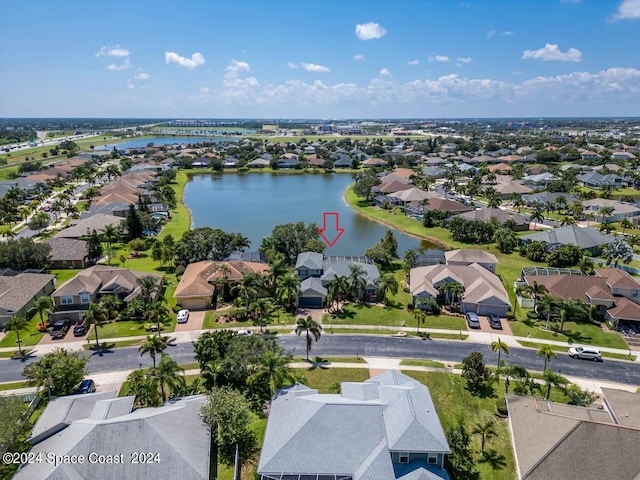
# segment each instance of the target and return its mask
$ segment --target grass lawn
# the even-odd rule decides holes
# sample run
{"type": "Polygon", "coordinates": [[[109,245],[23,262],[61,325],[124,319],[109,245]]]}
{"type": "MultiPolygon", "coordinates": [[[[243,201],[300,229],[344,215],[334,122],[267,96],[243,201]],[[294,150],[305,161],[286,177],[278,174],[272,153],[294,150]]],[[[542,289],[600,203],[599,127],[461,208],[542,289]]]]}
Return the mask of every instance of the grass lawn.
{"type": "Polygon", "coordinates": [[[460,376],[441,372],[429,372],[407,371],[406,374],[428,386],[437,411],[444,430],[456,426],[462,421],[470,432],[474,424],[488,418],[494,419],[497,436],[488,440],[485,447],[487,452],[495,451],[493,458],[497,460],[494,464],[495,468],[480,455],[480,442],[479,437],[473,436],[472,449],[475,463],[482,479],[503,480],[510,480],[516,477],[514,456],[511,445],[511,440],[507,419],[496,418],[496,400],[504,396],[503,389],[496,386],[495,393],[496,397],[481,398],[472,396],[465,388],[466,382],[460,376]]]}
{"type": "MultiPolygon", "coordinates": [[[[219,316],[224,315],[224,311],[217,312],[215,311],[207,311],[205,314],[205,318],[203,324],[203,329],[233,328],[238,327],[260,327],[260,321],[256,320],[251,320],[236,322],[224,323],[220,323],[216,321],[219,316]]],[[[266,314],[262,321],[263,327],[286,325],[295,325],[296,321],[296,316],[287,312],[280,308],[266,314]]]]}
{"type": "MultiPolygon", "coordinates": [[[[605,352],[601,352],[602,356],[608,358],[620,360],[635,361],[636,359],[636,355],[631,354],[622,354],[605,352]]],[[[541,344],[533,342],[519,341],[520,344],[524,347],[538,349],[540,348],[541,344]]],[[[551,346],[553,351],[564,353],[568,353],[568,348],[557,346],[551,346]]]]}
{"type": "Polygon", "coordinates": [[[74,277],[77,273],[81,271],[80,269],[53,269],[48,272],[56,276],[56,285],[58,287],[68,280],[74,277]]]}
{"type": "MultiPolygon", "coordinates": [[[[103,344],[104,348],[109,349],[121,347],[139,346],[143,341],[142,339],[132,339],[130,340],[119,341],[111,342],[106,345],[103,344]]],[[[92,350],[95,346],[95,336],[92,342],[90,337],[90,342],[82,346],[86,350],[92,350]]]]}
{"type": "MultiPolygon", "coordinates": [[[[325,314],[323,318],[323,324],[340,328],[340,325],[379,325],[400,327],[407,326],[415,326],[415,320],[412,315],[404,308],[394,306],[388,307],[382,307],[363,304],[350,303],[344,306],[341,312],[336,314],[325,314]]],[[[456,330],[466,330],[464,319],[460,317],[455,317],[447,315],[441,315],[437,316],[428,316],[425,323],[420,327],[425,328],[438,328],[456,330]]]]}
{"type": "MultiPolygon", "coordinates": [[[[129,321],[118,321],[106,324],[99,328],[98,333],[99,341],[103,339],[124,337],[133,336],[144,336],[149,335],[152,333],[144,329],[145,322],[129,321]]],[[[175,325],[175,319],[172,319],[172,321],[164,324],[164,328],[161,333],[166,334],[173,332],[175,325]]],[[[95,340],[95,335],[91,329],[87,337],[91,340],[95,340]]]]}
{"type": "Polygon", "coordinates": [[[512,331],[515,336],[526,337],[531,337],[549,340],[563,341],[574,344],[582,344],[622,349],[628,351],[628,346],[621,335],[616,332],[606,332],[600,326],[588,323],[566,322],[563,333],[545,330],[541,328],[545,325],[544,321],[537,322],[530,319],[522,321],[512,321],[510,324],[512,331]]]}
{"type": "MultiPolygon", "coordinates": [[[[29,322],[26,328],[20,331],[20,338],[22,341],[22,347],[31,346],[36,345],[43,337],[44,333],[36,331],[36,327],[40,322],[40,318],[34,310],[31,315],[29,322]]],[[[0,342],[0,347],[17,347],[16,339],[17,340],[16,332],[12,330],[13,331],[7,331],[5,336],[0,342]]]]}
{"type": "MultiPolygon", "coordinates": [[[[314,356],[310,359],[316,363],[322,363],[329,364],[338,362],[345,363],[353,363],[364,364],[367,362],[365,360],[359,357],[350,357],[328,356],[322,357],[318,356],[314,356]]],[[[294,357],[292,361],[295,362],[304,362],[306,357],[294,357]]]]}
{"type": "Polygon", "coordinates": [[[345,382],[362,382],[370,377],[368,368],[364,365],[363,368],[334,368],[322,367],[307,369],[292,369],[295,375],[302,379],[302,383],[311,388],[318,389],[320,393],[331,393],[333,387],[336,383],[345,382]]]}
{"type": "Polygon", "coordinates": [[[401,361],[401,365],[414,366],[420,366],[438,368],[445,368],[445,364],[437,361],[427,360],[409,359],[405,359],[401,361]]]}
{"type": "Polygon", "coordinates": [[[387,329],[372,329],[338,328],[332,328],[328,326],[324,326],[324,330],[325,334],[329,334],[333,333],[338,334],[363,334],[386,335],[396,335],[399,331],[387,329]]]}
{"type": "Polygon", "coordinates": [[[457,334],[437,333],[428,332],[428,338],[431,339],[441,339],[458,340],[463,341],[467,339],[469,335],[461,333],[457,334]]]}
{"type": "Polygon", "coordinates": [[[6,383],[1,383],[0,386],[0,391],[12,390],[14,389],[25,388],[31,386],[28,381],[20,381],[16,382],[6,383]]]}

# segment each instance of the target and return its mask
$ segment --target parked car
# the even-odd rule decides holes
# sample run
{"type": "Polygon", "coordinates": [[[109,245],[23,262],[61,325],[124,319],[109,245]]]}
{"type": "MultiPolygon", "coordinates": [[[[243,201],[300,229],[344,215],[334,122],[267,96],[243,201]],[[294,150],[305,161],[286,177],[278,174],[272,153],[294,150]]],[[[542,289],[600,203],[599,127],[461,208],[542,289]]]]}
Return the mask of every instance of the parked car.
{"type": "Polygon", "coordinates": [[[92,393],[96,391],[96,385],[93,379],[86,379],[81,382],[79,387],[78,389],[78,393],[84,394],[88,393],[92,393]]]}
{"type": "Polygon", "coordinates": [[[469,327],[472,328],[480,328],[480,322],[478,317],[476,313],[472,312],[469,312],[465,314],[465,318],[469,327]]]}
{"type": "Polygon", "coordinates": [[[490,327],[496,329],[502,329],[502,326],[501,321],[499,316],[495,314],[490,314],[488,317],[490,327]]]}
{"type": "Polygon", "coordinates": [[[573,358],[586,359],[596,361],[602,361],[602,355],[600,351],[596,348],[592,347],[587,347],[579,346],[577,347],[571,347],[568,352],[570,357],[573,358]]]}
{"type": "Polygon", "coordinates": [[[53,338],[64,338],[70,328],[71,324],[70,319],[67,318],[56,321],[53,325],[50,333],[53,338]]]}
{"type": "Polygon", "coordinates": [[[85,335],[87,330],[84,324],[84,320],[79,320],[75,325],[73,328],[73,335],[76,336],[83,336],[85,335]]]}
{"type": "Polygon", "coordinates": [[[253,334],[251,330],[242,329],[237,331],[237,335],[244,336],[250,336],[253,334]]]}
{"type": "Polygon", "coordinates": [[[178,312],[177,317],[177,323],[185,323],[188,321],[189,315],[189,310],[187,309],[183,309],[178,312]]]}

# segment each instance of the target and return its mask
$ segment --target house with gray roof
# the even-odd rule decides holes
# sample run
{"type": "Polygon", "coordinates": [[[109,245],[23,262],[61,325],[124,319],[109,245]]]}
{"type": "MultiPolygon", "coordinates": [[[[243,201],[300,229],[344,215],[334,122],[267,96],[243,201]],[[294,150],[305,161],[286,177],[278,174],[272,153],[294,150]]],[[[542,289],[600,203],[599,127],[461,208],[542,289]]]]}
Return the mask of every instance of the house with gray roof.
{"type": "Polygon", "coordinates": [[[98,259],[87,259],[87,241],[71,238],[50,238],[43,242],[51,246],[51,268],[57,269],[80,268],[88,267],[92,263],[98,259]]]}
{"type": "Polygon", "coordinates": [[[615,188],[623,186],[624,180],[621,176],[614,174],[603,175],[595,171],[581,174],[575,177],[578,183],[582,186],[593,188],[602,188],[606,185],[615,188]]]}
{"type": "Polygon", "coordinates": [[[624,218],[631,218],[640,216],[640,209],[634,203],[622,202],[612,199],[594,198],[596,199],[586,200],[582,202],[584,208],[584,212],[593,212],[597,220],[603,223],[609,223],[619,221],[624,218]],[[610,208],[612,209],[611,213],[605,216],[601,215],[602,208],[610,208]]]}
{"type": "Polygon", "coordinates": [[[455,215],[446,220],[447,222],[455,218],[460,218],[466,221],[473,221],[488,222],[494,220],[501,224],[509,223],[513,231],[525,231],[529,229],[529,218],[523,215],[513,212],[511,212],[497,208],[484,208],[479,210],[473,210],[455,215]]]}
{"type": "Polygon", "coordinates": [[[428,389],[425,385],[393,369],[363,382],[342,382],[340,394],[324,394],[300,384],[280,390],[272,401],[262,450],[257,470],[261,480],[306,479],[339,480],[438,480],[450,478],[444,467],[444,457],[450,450],[428,389]]]}
{"type": "Polygon", "coordinates": [[[13,478],[17,480],[94,480],[166,478],[178,480],[208,480],[210,476],[210,429],[202,420],[200,411],[207,398],[203,395],[175,399],[160,407],[132,410],[134,396],[116,398],[117,391],[76,395],[53,399],[40,417],[29,440],[32,446],[30,453],[35,457],[40,453],[43,458],[48,454],[56,457],[67,456],[83,456],[84,462],[59,462],[47,461],[25,464],[17,472],[13,478]],[[99,461],[96,455],[108,455],[112,461],[99,461]],[[135,457],[141,452],[152,452],[150,457],[135,457]]]}
{"type": "Polygon", "coordinates": [[[325,304],[328,283],[337,276],[349,277],[353,268],[359,268],[365,281],[364,291],[360,293],[361,298],[367,301],[375,299],[377,292],[377,282],[380,276],[378,269],[374,262],[367,257],[325,257],[322,253],[304,252],[298,255],[295,268],[295,272],[301,282],[298,295],[298,306],[305,308],[322,308],[325,304]]]}
{"type": "Polygon", "coordinates": [[[6,274],[0,275],[0,329],[7,322],[11,320],[15,317],[27,317],[27,313],[33,306],[37,298],[51,294],[55,288],[55,276],[50,274],[34,273],[17,273],[10,271],[6,274]]]}
{"type": "Polygon", "coordinates": [[[559,198],[564,198],[566,207],[579,200],[578,197],[574,195],[561,192],[553,192],[543,191],[522,195],[522,198],[526,206],[531,207],[537,204],[548,205],[546,204],[551,204],[555,205],[559,198]]]}
{"type": "Polygon", "coordinates": [[[612,235],[603,233],[592,227],[581,227],[577,225],[569,225],[549,230],[545,230],[520,237],[520,242],[525,243],[535,241],[541,241],[547,244],[550,251],[557,246],[571,244],[576,245],[593,255],[597,255],[603,246],[612,243],[616,238],[612,235]]]}
{"type": "Polygon", "coordinates": [[[73,224],[69,227],[57,233],[53,238],[78,238],[90,235],[94,230],[99,234],[108,225],[116,227],[120,225],[123,221],[122,217],[99,213],[79,221],[73,224]]]}

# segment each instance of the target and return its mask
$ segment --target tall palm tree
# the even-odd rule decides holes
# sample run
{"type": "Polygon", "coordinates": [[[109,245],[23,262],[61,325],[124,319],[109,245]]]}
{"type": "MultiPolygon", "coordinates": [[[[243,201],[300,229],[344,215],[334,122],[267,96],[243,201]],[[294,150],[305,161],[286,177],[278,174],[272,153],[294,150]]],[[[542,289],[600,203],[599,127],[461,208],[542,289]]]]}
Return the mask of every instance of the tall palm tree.
{"type": "Polygon", "coordinates": [[[578,315],[586,315],[587,312],[583,302],[579,300],[575,299],[567,299],[560,304],[560,330],[562,333],[566,320],[578,315]]]}
{"type": "Polygon", "coordinates": [[[484,457],[484,449],[486,440],[490,439],[498,435],[495,429],[495,425],[493,419],[487,419],[485,420],[474,424],[474,426],[471,432],[472,435],[479,435],[481,438],[481,453],[484,457]]]}
{"type": "Polygon", "coordinates": [[[620,225],[622,229],[622,233],[624,234],[626,229],[631,228],[633,228],[634,224],[633,223],[629,218],[625,217],[620,221],[620,225]]]}
{"type": "Polygon", "coordinates": [[[37,298],[34,304],[34,307],[38,313],[40,318],[41,324],[43,332],[45,328],[44,313],[48,313],[53,309],[55,305],[52,297],[48,296],[42,296],[37,298]]]}
{"type": "Polygon", "coordinates": [[[279,353],[272,350],[267,350],[260,355],[257,366],[256,371],[249,376],[248,383],[255,383],[266,377],[272,398],[277,389],[288,384],[295,382],[295,377],[289,366],[289,359],[279,353]]]}
{"type": "Polygon", "coordinates": [[[501,357],[501,353],[503,352],[508,355],[510,350],[508,345],[499,338],[497,340],[491,343],[491,347],[492,351],[498,353],[498,358],[496,375],[499,380],[500,371],[501,357]]]}
{"type": "Polygon", "coordinates": [[[600,215],[601,219],[601,223],[605,223],[605,217],[606,217],[610,216],[613,212],[613,207],[609,206],[603,206],[599,208],[598,213],[600,215]]]}
{"type": "Polygon", "coordinates": [[[383,274],[377,279],[376,283],[378,288],[378,295],[379,299],[387,306],[390,302],[389,295],[396,295],[399,290],[399,284],[394,274],[389,272],[383,274]]]}
{"type": "Polygon", "coordinates": [[[445,301],[451,305],[464,293],[464,287],[460,284],[456,282],[450,281],[440,286],[439,290],[443,293],[445,297],[445,301]]]}
{"type": "Polygon", "coordinates": [[[153,277],[149,275],[145,275],[145,276],[137,278],[137,282],[140,288],[139,298],[142,300],[145,305],[149,305],[153,302],[157,295],[159,288],[157,280],[153,277]]]}
{"type": "Polygon", "coordinates": [[[545,368],[543,375],[543,380],[545,380],[547,389],[546,390],[546,397],[547,401],[550,397],[551,389],[552,386],[563,388],[569,383],[569,380],[562,376],[553,372],[550,368],[545,368]]]}
{"type": "Polygon", "coordinates": [[[23,351],[21,347],[22,340],[20,338],[20,331],[25,329],[29,323],[26,318],[22,317],[13,317],[10,321],[6,322],[4,326],[4,331],[15,331],[16,335],[16,341],[18,345],[18,350],[21,357],[23,356],[23,351]]]}
{"type": "Polygon", "coordinates": [[[148,335],[146,340],[139,348],[141,358],[147,352],[152,359],[153,363],[153,368],[156,369],[156,355],[161,353],[167,348],[167,344],[164,338],[158,335],[148,335]]]}
{"type": "Polygon", "coordinates": [[[309,352],[311,348],[313,340],[317,341],[320,339],[321,335],[322,328],[310,315],[305,318],[300,318],[297,320],[295,332],[299,337],[302,332],[305,332],[306,338],[306,360],[309,361],[309,352]]]}
{"type": "Polygon", "coordinates": [[[216,292],[216,298],[222,297],[223,301],[225,297],[225,292],[229,291],[228,290],[229,284],[229,276],[231,273],[231,269],[227,263],[218,263],[214,268],[215,272],[219,273],[219,278],[221,286],[221,292],[216,292]]]}
{"type": "Polygon", "coordinates": [[[543,372],[547,371],[547,366],[551,361],[552,358],[557,358],[557,353],[553,350],[551,345],[547,344],[542,344],[539,348],[536,353],[537,356],[544,356],[544,365],[543,372]]]}
{"type": "Polygon", "coordinates": [[[531,292],[533,296],[535,301],[539,300],[543,294],[548,293],[548,290],[544,284],[540,284],[536,281],[534,280],[532,285],[531,286],[531,292]]]}
{"type": "Polygon", "coordinates": [[[558,307],[558,300],[555,298],[545,293],[542,298],[537,301],[535,307],[536,312],[540,313],[545,312],[546,316],[546,328],[548,331],[552,313],[554,309],[558,307]]]}
{"type": "Polygon", "coordinates": [[[0,230],[0,236],[3,237],[8,238],[6,239],[14,238],[18,235],[17,234],[10,226],[3,226],[0,230]]]}
{"type": "Polygon", "coordinates": [[[225,362],[221,359],[214,359],[206,362],[203,369],[204,373],[211,375],[213,379],[213,386],[214,388],[218,386],[217,382],[219,375],[223,374],[225,370],[225,362]]]}
{"type": "Polygon", "coordinates": [[[350,272],[348,276],[348,280],[350,293],[350,297],[354,300],[362,300],[364,296],[364,290],[366,286],[366,273],[362,267],[353,263],[350,267],[350,272]]]}
{"type": "Polygon", "coordinates": [[[347,299],[349,294],[350,289],[347,277],[337,275],[327,283],[328,297],[332,301],[336,303],[335,311],[338,312],[340,311],[340,307],[343,301],[347,299]]]}
{"type": "Polygon", "coordinates": [[[544,210],[536,208],[532,213],[529,220],[534,222],[533,229],[534,230],[536,229],[537,223],[543,222],[545,217],[544,216],[544,210]]]}
{"type": "Polygon", "coordinates": [[[415,320],[416,320],[416,324],[417,328],[416,333],[420,333],[420,325],[424,323],[426,319],[427,315],[426,314],[422,308],[414,308],[412,314],[415,320]]]}
{"type": "Polygon", "coordinates": [[[276,289],[275,291],[278,302],[291,312],[295,307],[300,281],[297,275],[289,271],[279,277],[276,281],[276,289]]]}
{"type": "Polygon", "coordinates": [[[110,266],[110,262],[112,253],[112,244],[118,240],[119,236],[117,229],[112,225],[106,225],[102,230],[102,236],[103,240],[107,245],[107,262],[110,266]]]}
{"type": "Polygon", "coordinates": [[[260,333],[263,333],[263,329],[264,317],[268,312],[271,306],[267,298],[262,297],[257,299],[251,304],[250,309],[258,315],[260,333]]]}
{"type": "Polygon", "coordinates": [[[129,385],[129,392],[135,396],[134,406],[141,408],[157,406],[161,404],[156,378],[150,373],[148,369],[135,369],[127,376],[127,382],[129,385]]]}
{"type": "Polygon", "coordinates": [[[102,305],[98,303],[90,303],[88,310],[84,313],[83,319],[86,325],[93,325],[95,333],[96,348],[99,349],[100,348],[98,331],[98,327],[101,327],[108,319],[108,313],[102,305]]]}
{"type": "Polygon", "coordinates": [[[158,381],[163,402],[165,404],[167,397],[165,390],[166,385],[170,394],[181,390],[185,384],[184,369],[180,367],[178,363],[167,354],[161,353],[161,358],[156,368],[154,366],[154,375],[158,381]]]}
{"type": "Polygon", "coordinates": [[[157,331],[157,335],[160,335],[161,329],[161,323],[163,324],[167,323],[170,319],[170,315],[168,310],[162,301],[158,301],[148,306],[146,311],[145,316],[147,320],[152,322],[156,321],[157,331]]]}

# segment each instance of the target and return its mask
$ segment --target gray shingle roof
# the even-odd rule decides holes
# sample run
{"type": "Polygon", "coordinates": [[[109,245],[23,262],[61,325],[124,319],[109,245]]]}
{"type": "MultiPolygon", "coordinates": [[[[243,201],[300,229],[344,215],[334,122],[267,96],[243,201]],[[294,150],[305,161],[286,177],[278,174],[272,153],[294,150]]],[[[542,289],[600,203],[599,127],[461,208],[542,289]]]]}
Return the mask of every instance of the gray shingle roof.
{"type": "Polygon", "coordinates": [[[365,278],[367,287],[374,287],[380,275],[377,265],[360,262],[344,260],[325,259],[323,266],[323,274],[321,278],[324,283],[328,282],[336,276],[343,276],[348,277],[351,272],[351,266],[354,265],[361,267],[365,274],[365,278]]]}
{"type": "Polygon", "coordinates": [[[125,220],[121,217],[99,213],[80,221],[74,225],[63,230],[55,235],[54,238],[77,238],[85,236],[89,234],[94,230],[99,233],[108,225],[118,226],[118,225],[125,220]]]}
{"type": "Polygon", "coordinates": [[[594,228],[590,227],[580,227],[576,225],[569,225],[550,230],[542,231],[521,237],[521,241],[542,241],[551,244],[573,244],[585,249],[591,248],[611,243],[615,240],[614,236],[600,232],[594,228]]]}
{"type": "Polygon", "coordinates": [[[19,311],[27,304],[50,282],[54,279],[54,276],[49,274],[29,273],[21,273],[14,276],[0,276],[0,306],[5,309],[15,312],[19,311]]]}
{"type": "Polygon", "coordinates": [[[305,267],[309,269],[321,270],[323,266],[323,259],[324,257],[322,253],[310,252],[303,252],[298,255],[295,268],[297,270],[298,268],[305,267]]]}
{"type": "Polygon", "coordinates": [[[314,292],[323,296],[327,295],[328,291],[322,284],[321,280],[316,277],[308,277],[300,283],[299,291],[302,296],[310,292],[314,292]]]}
{"type": "Polygon", "coordinates": [[[82,240],[70,238],[64,238],[61,237],[57,238],[51,238],[43,242],[51,245],[51,257],[53,261],[60,260],[76,260],[83,261],[87,256],[87,242],[82,240]]]}

